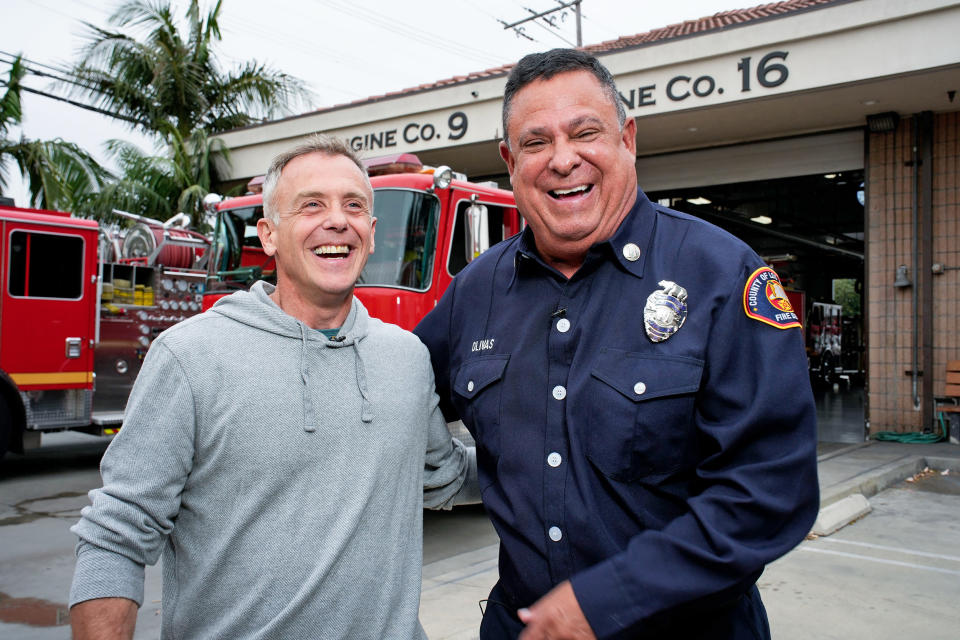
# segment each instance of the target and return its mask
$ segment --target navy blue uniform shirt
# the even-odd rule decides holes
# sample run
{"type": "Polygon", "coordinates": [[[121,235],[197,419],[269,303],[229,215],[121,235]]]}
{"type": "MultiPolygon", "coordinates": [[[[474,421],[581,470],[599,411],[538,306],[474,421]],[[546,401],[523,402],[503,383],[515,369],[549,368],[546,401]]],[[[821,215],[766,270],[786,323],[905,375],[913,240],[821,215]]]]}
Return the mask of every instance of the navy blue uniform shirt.
{"type": "Polygon", "coordinates": [[[775,274],[742,241],[697,218],[653,204],[638,190],[637,202],[612,238],[591,248],[579,270],[569,279],[540,260],[530,228],[482,254],[457,276],[437,307],[415,329],[431,353],[441,402],[448,420],[461,419],[476,440],[482,498],[501,540],[497,597],[509,608],[529,606],[563,580],[570,579],[579,604],[597,637],[634,637],[651,628],[672,628],[715,615],[705,637],[739,637],[742,595],[750,593],[765,565],[790,550],[806,536],[818,510],[815,413],[801,332],[775,274]],[[648,336],[643,309],[651,293],[685,289],[686,315],[678,330],[658,342],[648,336]]]}

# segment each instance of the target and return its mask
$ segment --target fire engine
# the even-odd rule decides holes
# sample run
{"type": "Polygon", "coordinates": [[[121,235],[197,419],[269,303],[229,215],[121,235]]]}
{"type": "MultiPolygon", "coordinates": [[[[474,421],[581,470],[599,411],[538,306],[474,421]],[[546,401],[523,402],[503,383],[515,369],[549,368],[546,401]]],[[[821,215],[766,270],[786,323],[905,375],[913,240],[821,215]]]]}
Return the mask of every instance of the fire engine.
{"type": "MultiPolygon", "coordinates": [[[[0,316],[0,454],[38,447],[42,432],[72,430],[108,436],[119,431],[127,398],[147,350],[159,332],[213,304],[218,298],[262,279],[275,280],[274,261],[263,252],[255,226],[263,214],[262,195],[253,194],[220,201],[213,207],[218,215],[212,242],[197,233],[176,227],[178,216],[163,222],[115,211],[137,223],[123,233],[58,212],[0,206],[0,252],[2,256],[0,316]]],[[[512,193],[489,183],[473,183],[446,167],[426,167],[411,153],[372,159],[366,163],[375,194],[374,214],[377,218],[377,247],[361,275],[356,292],[372,315],[410,330],[436,304],[456,273],[491,245],[520,231],[521,222],[512,193]]],[[[468,435],[461,429],[455,434],[466,440],[468,435]]]]}
{"type": "Polygon", "coordinates": [[[807,351],[810,362],[810,371],[813,382],[820,385],[829,386],[846,376],[841,362],[842,348],[842,308],[840,304],[815,302],[811,305],[810,318],[807,327],[807,351]]]}
{"type": "MultiPolygon", "coordinates": [[[[512,193],[491,182],[474,184],[445,166],[425,167],[414,154],[399,154],[371,159],[365,162],[374,192],[374,215],[377,219],[375,253],[370,256],[354,291],[373,316],[411,330],[423,316],[435,306],[455,275],[477,256],[492,245],[518,232],[521,227],[521,219],[512,193]]],[[[216,202],[217,222],[212,242],[203,299],[204,309],[233,290],[247,288],[258,279],[274,280],[274,261],[265,255],[256,232],[256,222],[263,217],[262,194],[251,194],[216,202]]]]}
{"type": "Polygon", "coordinates": [[[119,430],[127,397],[152,339],[164,329],[200,310],[200,293],[206,273],[202,259],[209,242],[203,235],[176,226],[184,217],[176,217],[165,223],[116,211],[136,222],[124,232],[72,217],[68,213],[0,206],[0,451],[0,456],[39,446],[42,432],[73,430],[108,436],[119,430]]]}

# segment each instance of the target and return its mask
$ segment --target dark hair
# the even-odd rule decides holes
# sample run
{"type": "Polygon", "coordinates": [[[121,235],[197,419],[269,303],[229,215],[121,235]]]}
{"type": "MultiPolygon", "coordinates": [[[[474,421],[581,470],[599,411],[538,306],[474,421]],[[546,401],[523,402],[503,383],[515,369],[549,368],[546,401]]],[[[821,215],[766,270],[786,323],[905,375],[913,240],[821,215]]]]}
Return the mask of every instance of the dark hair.
{"type": "Polygon", "coordinates": [[[623,126],[626,119],[626,112],[621,100],[612,75],[599,61],[595,56],[577,49],[559,48],[544,52],[525,55],[511,70],[505,86],[502,113],[503,139],[509,147],[507,124],[513,97],[522,88],[539,79],[548,80],[561,73],[576,71],[588,71],[599,81],[607,96],[616,108],[619,125],[623,126]]]}

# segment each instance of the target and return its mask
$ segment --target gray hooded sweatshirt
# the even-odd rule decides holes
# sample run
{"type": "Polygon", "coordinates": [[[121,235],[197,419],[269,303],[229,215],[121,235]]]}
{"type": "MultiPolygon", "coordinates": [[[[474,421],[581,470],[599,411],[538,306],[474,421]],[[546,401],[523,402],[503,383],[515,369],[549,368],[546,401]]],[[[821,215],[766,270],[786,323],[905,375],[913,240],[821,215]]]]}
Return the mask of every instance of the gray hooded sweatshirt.
{"type": "Polygon", "coordinates": [[[418,620],[422,548],[422,507],[447,508],[476,488],[464,480],[476,471],[474,454],[449,435],[439,409],[428,352],[414,335],[370,317],[356,298],[339,335],[331,340],[283,312],[268,296],[274,288],[262,283],[224,298],[211,309],[166,331],[152,344],[128,402],[125,423],[102,459],[103,488],[90,492],[91,503],[72,530],[80,537],[70,604],[101,597],[122,597],[143,603],[144,566],[163,558],[162,638],[229,638],[418,639],[425,636],[418,620]]]}

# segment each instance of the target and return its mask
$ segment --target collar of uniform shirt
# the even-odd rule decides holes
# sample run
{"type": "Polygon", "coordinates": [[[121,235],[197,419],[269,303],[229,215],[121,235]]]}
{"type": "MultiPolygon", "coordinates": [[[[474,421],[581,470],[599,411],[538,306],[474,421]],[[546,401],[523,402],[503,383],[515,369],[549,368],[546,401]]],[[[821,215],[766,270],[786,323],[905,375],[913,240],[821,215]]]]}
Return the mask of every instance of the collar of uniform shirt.
{"type": "MultiPolygon", "coordinates": [[[[655,229],[657,212],[652,204],[642,191],[638,188],[638,197],[633,207],[611,238],[592,247],[588,252],[587,261],[591,260],[591,256],[602,257],[612,255],[620,263],[624,270],[639,278],[643,277],[646,256],[651,245],[655,229]],[[627,257],[630,252],[623,249],[630,244],[634,245],[639,251],[639,256],[632,260],[627,257]]],[[[526,227],[521,234],[514,259],[515,274],[511,282],[516,278],[524,262],[533,262],[562,278],[562,275],[543,261],[536,250],[534,237],[530,228],[526,227]]]]}
{"type": "Polygon", "coordinates": [[[633,207],[611,238],[601,245],[605,244],[624,270],[639,278],[643,277],[645,262],[653,242],[655,231],[657,215],[657,210],[643,192],[638,188],[637,198],[633,207]]]}

